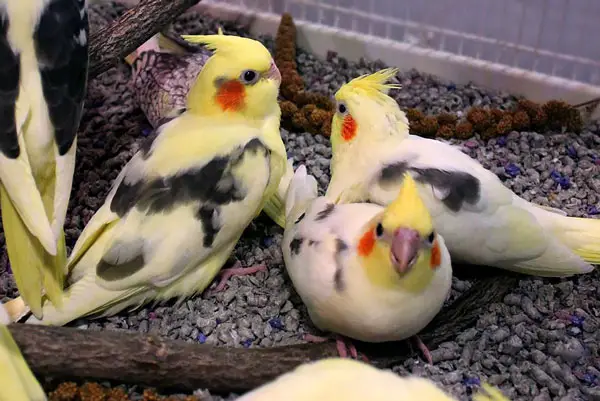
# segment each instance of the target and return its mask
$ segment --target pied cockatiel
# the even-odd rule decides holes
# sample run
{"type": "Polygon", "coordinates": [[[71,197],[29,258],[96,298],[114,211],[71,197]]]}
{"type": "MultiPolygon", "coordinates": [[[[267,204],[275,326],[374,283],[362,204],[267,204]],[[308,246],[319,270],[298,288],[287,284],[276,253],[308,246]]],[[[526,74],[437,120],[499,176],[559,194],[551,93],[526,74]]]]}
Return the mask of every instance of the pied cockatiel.
{"type": "Polygon", "coordinates": [[[332,145],[331,180],[325,196],[336,202],[369,202],[385,205],[393,201],[406,173],[415,179],[422,197],[433,218],[433,224],[445,240],[454,262],[493,266],[528,274],[543,276],[566,276],[593,271],[592,264],[600,263],[600,220],[570,217],[558,210],[533,204],[518,196],[502,184],[499,178],[457,147],[435,140],[409,135],[409,125],[405,114],[400,110],[396,101],[387,95],[388,90],[399,86],[385,83],[398,73],[396,69],[387,69],[356,78],[341,87],[335,94],[336,111],[333,117],[331,139],[332,145]]]}
{"type": "MultiPolygon", "coordinates": [[[[296,290],[307,307],[311,320],[320,329],[338,334],[337,344],[340,356],[346,356],[347,352],[344,336],[365,342],[380,342],[404,340],[417,335],[439,312],[450,291],[452,275],[451,261],[443,239],[434,229],[431,218],[417,191],[415,182],[408,175],[394,201],[385,207],[368,203],[334,204],[324,197],[317,197],[317,184],[315,178],[307,174],[305,166],[300,165],[291,178],[286,197],[286,226],[282,243],[282,248],[286,269],[296,290]]],[[[428,362],[432,363],[429,351],[419,338],[415,337],[428,362]]],[[[320,337],[304,336],[307,341],[321,341],[320,337]]],[[[353,357],[357,356],[355,346],[349,345],[353,357]]]]}
{"type": "Polygon", "coordinates": [[[76,138],[86,92],[88,67],[88,18],[84,0],[0,0],[0,148],[0,203],[8,256],[20,294],[35,315],[40,318],[43,292],[57,308],[61,308],[63,286],[66,270],[66,252],[63,228],[70,196],[75,164],[76,138]]]}

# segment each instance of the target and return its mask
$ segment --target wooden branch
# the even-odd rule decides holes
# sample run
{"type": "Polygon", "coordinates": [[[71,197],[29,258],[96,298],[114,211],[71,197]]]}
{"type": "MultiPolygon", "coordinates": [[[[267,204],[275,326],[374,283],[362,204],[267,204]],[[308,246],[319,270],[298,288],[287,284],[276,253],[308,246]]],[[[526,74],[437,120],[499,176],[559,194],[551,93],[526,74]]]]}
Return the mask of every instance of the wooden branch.
{"type": "Polygon", "coordinates": [[[91,34],[89,54],[89,80],[109,69],[165,27],[181,14],[191,7],[197,4],[200,0],[140,0],[139,4],[126,12],[113,23],[91,34]]]}
{"type": "MultiPolygon", "coordinates": [[[[99,332],[65,327],[54,327],[20,324],[11,324],[9,328],[32,370],[38,375],[66,380],[80,379],[134,384],[159,388],[169,388],[190,391],[203,387],[217,393],[242,392],[247,391],[265,383],[305,362],[338,355],[334,342],[265,348],[233,348],[189,343],[133,333],[104,331],[99,332]]],[[[457,333],[471,327],[485,311],[490,302],[501,300],[508,291],[516,285],[518,279],[513,277],[493,277],[480,280],[458,300],[441,312],[419,336],[432,350],[441,343],[454,338],[457,333]]],[[[413,352],[407,348],[406,342],[382,344],[357,344],[368,356],[375,365],[384,368],[401,362],[413,352]]]]}

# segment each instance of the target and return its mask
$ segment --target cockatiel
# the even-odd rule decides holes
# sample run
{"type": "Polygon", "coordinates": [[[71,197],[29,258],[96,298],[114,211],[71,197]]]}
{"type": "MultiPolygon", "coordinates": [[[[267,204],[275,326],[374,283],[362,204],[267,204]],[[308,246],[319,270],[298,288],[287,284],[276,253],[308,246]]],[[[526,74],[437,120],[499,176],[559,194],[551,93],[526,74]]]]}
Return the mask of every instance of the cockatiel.
{"type": "Polygon", "coordinates": [[[359,77],[342,86],[335,94],[336,110],[332,122],[332,142],[331,180],[325,196],[336,202],[369,202],[385,205],[393,201],[406,172],[416,180],[421,195],[433,218],[433,224],[445,240],[454,262],[493,266],[528,274],[543,276],[566,276],[593,271],[592,264],[600,263],[600,220],[569,217],[559,210],[536,205],[523,199],[504,186],[498,177],[458,148],[436,140],[409,135],[408,120],[395,101],[387,95],[389,89],[399,86],[385,83],[397,73],[397,69],[385,69],[373,74],[359,77]]]}
{"type": "MultiPolygon", "coordinates": [[[[131,306],[138,306],[151,299],[164,300],[174,297],[184,298],[203,291],[210,284],[230,255],[247,225],[258,215],[268,197],[276,192],[286,167],[286,153],[279,129],[279,108],[277,99],[281,76],[268,50],[258,41],[230,35],[185,36],[186,41],[203,44],[215,51],[202,70],[188,95],[186,111],[160,128],[155,138],[150,138],[132,158],[117,177],[104,204],[89,221],[74,247],[68,262],[71,284],[66,290],[64,307],[60,311],[48,304],[44,304],[44,317],[41,321],[32,317],[26,322],[59,325],[84,316],[108,316],[131,306]]],[[[266,268],[262,266],[227,272],[233,274],[248,274],[266,268]]]]}
{"type": "MultiPolygon", "coordinates": [[[[327,358],[318,361],[305,363],[269,382],[237,398],[238,401],[322,401],[326,400],[339,401],[457,401],[457,399],[447,394],[432,381],[428,379],[416,376],[401,376],[389,370],[382,370],[359,361],[339,358],[327,358]]],[[[484,382],[481,389],[473,396],[473,401],[510,401],[497,389],[484,382]]]]}
{"type": "Polygon", "coordinates": [[[3,304],[0,305],[0,401],[46,401],[47,398],[42,388],[36,378],[31,371],[20,350],[13,338],[7,326],[11,321],[9,314],[5,309],[3,304]]]}
{"type": "MultiPolygon", "coordinates": [[[[168,122],[185,111],[187,94],[202,68],[210,56],[210,52],[204,48],[195,46],[175,36],[158,33],[126,58],[127,63],[132,66],[132,73],[131,84],[138,104],[154,129],[168,122]]],[[[278,191],[265,203],[264,211],[275,223],[282,227],[285,223],[284,214],[283,194],[278,191]]],[[[219,27],[218,34],[223,36],[223,31],[219,27]]]]}
{"type": "MultiPolygon", "coordinates": [[[[282,243],[285,265],[293,285],[307,307],[311,320],[320,329],[338,334],[337,344],[340,356],[347,356],[347,348],[341,335],[364,342],[380,342],[404,340],[414,336],[429,363],[433,363],[429,351],[416,335],[429,323],[440,310],[450,291],[452,276],[451,260],[443,239],[434,229],[431,218],[417,191],[415,182],[407,175],[396,198],[385,208],[375,204],[359,203],[335,205],[324,197],[317,197],[317,186],[315,178],[307,174],[304,165],[300,165],[294,174],[287,190],[286,207],[286,226],[282,243]]],[[[352,344],[349,349],[353,357],[357,357],[356,349],[352,344]]],[[[305,336],[308,341],[323,340],[315,336],[305,336]]]]}
{"type": "Polygon", "coordinates": [[[0,55],[2,66],[0,70],[0,106],[3,110],[0,114],[0,182],[0,206],[8,256],[19,292],[36,316],[41,317],[42,294],[45,292],[49,300],[59,309],[62,304],[62,293],[66,271],[66,251],[63,231],[74,172],[76,148],[76,134],[82,113],[87,84],[88,58],[88,19],[84,0],[0,0],[0,55]]]}
{"type": "Polygon", "coordinates": [[[131,84],[134,95],[139,106],[153,128],[157,128],[185,111],[187,95],[202,68],[212,53],[203,47],[196,48],[184,41],[171,38],[160,33],[154,36],[126,58],[127,63],[131,65],[132,71],[131,84]]]}

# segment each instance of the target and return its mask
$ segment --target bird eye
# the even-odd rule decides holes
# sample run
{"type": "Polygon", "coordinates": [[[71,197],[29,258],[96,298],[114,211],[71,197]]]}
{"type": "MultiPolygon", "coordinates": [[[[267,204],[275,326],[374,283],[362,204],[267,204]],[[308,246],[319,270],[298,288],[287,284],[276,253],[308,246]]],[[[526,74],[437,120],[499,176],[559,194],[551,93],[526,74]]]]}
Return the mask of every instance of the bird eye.
{"type": "Polygon", "coordinates": [[[433,230],[429,235],[427,239],[430,244],[432,244],[434,242],[435,238],[435,233],[433,230]]]}
{"type": "Polygon", "coordinates": [[[344,103],[340,102],[337,106],[337,109],[340,114],[345,114],[348,110],[347,111],[347,107],[344,103]]]}
{"type": "Polygon", "coordinates": [[[384,229],[381,223],[378,223],[376,227],[376,233],[377,237],[382,237],[384,232],[384,229]]]}
{"type": "Polygon", "coordinates": [[[258,80],[259,76],[258,72],[257,72],[253,70],[246,70],[241,73],[240,78],[241,81],[246,84],[252,84],[256,82],[258,80]]]}

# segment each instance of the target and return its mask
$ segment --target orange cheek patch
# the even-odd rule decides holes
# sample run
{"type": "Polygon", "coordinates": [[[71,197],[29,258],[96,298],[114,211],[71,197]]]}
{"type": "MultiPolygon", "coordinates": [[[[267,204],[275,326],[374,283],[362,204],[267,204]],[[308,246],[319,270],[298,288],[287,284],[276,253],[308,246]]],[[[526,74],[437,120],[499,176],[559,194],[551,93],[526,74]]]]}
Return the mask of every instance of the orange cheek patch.
{"type": "Polygon", "coordinates": [[[356,122],[351,115],[346,115],[343,120],[342,126],[341,135],[344,140],[349,141],[355,137],[357,129],[357,124],[356,122]]]}
{"type": "Polygon", "coordinates": [[[242,83],[236,80],[230,80],[221,84],[216,93],[216,101],[223,111],[238,111],[243,107],[245,99],[245,89],[242,83]]]}
{"type": "Polygon", "coordinates": [[[441,263],[441,253],[439,245],[437,241],[438,240],[436,240],[433,245],[431,251],[431,255],[430,266],[433,270],[434,269],[438,268],[441,263]]]}
{"type": "Polygon", "coordinates": [[[374,233],[372,229],[364,233],[359,242],[358,247],[358,253],[362,256],[366,256],[370,255],[373,250],[375,243],[375,237],[374,233]]]}

